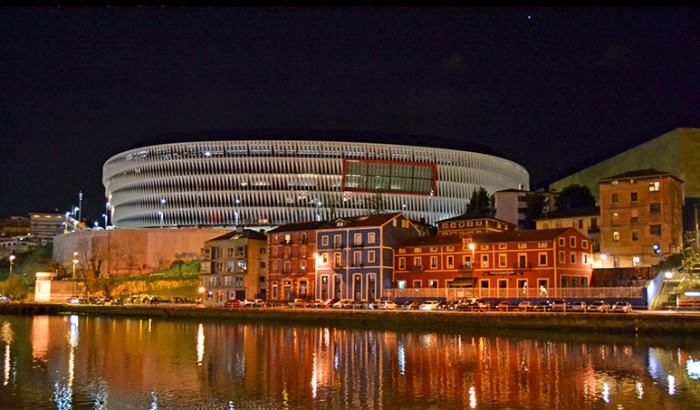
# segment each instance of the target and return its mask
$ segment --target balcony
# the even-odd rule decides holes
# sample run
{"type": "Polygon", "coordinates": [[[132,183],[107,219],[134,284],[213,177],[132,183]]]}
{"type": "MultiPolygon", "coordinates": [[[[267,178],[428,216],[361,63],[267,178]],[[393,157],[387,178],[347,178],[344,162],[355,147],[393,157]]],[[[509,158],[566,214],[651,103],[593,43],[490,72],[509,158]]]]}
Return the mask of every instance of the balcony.
{"type": "Polygon", "coordinates": [[[352,246],[354,248],[364,248],[364,244],[362,243],[353,243],[352,246]]]}
{"type": "Polygon", "coordinates": [[[473,267],[472,264],[462,264],[458,266],[458,270],[460,271],[464,271],[469,272],[473,271],[473,267]]]}
{"type": "Polygon", "coordinates": [[[533,268],[533,264],[531,263],[513,263],[512,268],[515,270],[530,270],[533,268]]]}
{"type": "Polygon", "coordinates": [[[351,265],[352,267],[356,267],[363,268],[364,266],[364,264],[362,263],[352,263],[351,265]]]}
{"type": "Polygon", "coordinates": [[[333,246],[335,249],[341,249],[343,248],[343,244],[341,243],[334,243],[333,246]]]}
{"type": "Polygon", "coordinates": [[[423,266],[421,265],[412,265],[409,269],[410,271],[415,272],[422,272],[425,270],[423,266]]]}

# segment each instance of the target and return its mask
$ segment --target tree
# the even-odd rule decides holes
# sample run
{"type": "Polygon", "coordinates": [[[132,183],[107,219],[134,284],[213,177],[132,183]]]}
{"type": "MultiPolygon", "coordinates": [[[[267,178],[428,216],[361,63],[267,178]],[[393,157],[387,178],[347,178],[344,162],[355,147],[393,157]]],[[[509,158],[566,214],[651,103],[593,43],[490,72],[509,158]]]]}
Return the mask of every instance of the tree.
{"type": "Polygon", "coordinates": [[[590,190],[587,186],[581,186],[576,184],[572,184],[562,189],[557,198],[556,205],[557,210],[566,210],[594,206],[596,205],[596,201],[590,190]]]}
{"type": "Polygon", "coordinates": [[[541,218],[544,213],[544,208],[546,196],[542,193],[538,192],[528,192],[525,196],[525,201],[526,203],[524,229],[536,229],[536,219],[541,218]]]}
{"type": "Polygon", "coordinates": [[[466,213],[468,216],[481,217],[494,217],[494,203],[495,199],[493,195],[489,195],[485,188],[481,187],[478,189],[474,189],[466,207],[466,213]]]}
{"type": "Polygon", "coordinates": [[[676,270],[683,272],[691,272],[700,267],[700,253],[694,248],[690,247],[683,250],[682,252],[670,255],[664,259],[658,264],[654,266],[659,272],[676,270]]]}

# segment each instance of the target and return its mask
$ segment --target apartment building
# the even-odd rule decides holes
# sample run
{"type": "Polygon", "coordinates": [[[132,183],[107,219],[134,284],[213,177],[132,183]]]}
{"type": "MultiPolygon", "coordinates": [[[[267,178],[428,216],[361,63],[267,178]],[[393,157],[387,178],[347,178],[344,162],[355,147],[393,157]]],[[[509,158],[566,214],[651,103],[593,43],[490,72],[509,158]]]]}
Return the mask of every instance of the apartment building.
{"type": "Polygon", "coordinates": [[[623,173],[599,180],[601,220],[601,252],[606,255],[607,267],[623,268],[632,267],[644,267],[656,265],[664,256],[682,251],[683,241],[683,206],[684,200],[683,181],[667,172],[659,171],[655,169],[643,169],[623,173]]]}

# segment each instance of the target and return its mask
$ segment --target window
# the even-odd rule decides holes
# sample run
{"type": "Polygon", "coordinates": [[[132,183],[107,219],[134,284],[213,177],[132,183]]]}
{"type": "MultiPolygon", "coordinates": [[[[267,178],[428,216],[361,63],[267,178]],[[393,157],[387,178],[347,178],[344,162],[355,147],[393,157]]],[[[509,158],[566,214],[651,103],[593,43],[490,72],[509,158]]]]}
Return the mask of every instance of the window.
{"type": "Polygon", "coordinates": [[[631,192],[630,195],[630,201],[633,202],[637,202],[638,200],[638,193],[636,192],[631,192]]]}
{"type": "Polygon", "coordinates": [[[306,260],[300,260],[300,270],[305,271],[306,269],[306,260]]]}
{"type": "Polygon", "coordinates": [[[328,236],[324,235],[325,236],[322,236],[321,244],[324,246],[328,246],[329,240],[328,236]]]}
{"type": "Polygon", "coordinates": [[[570,237],[570,246],[571,248],[575,248],[576,246],[576,237],[572,237],[574,236],[570,237]]]}
{"type": "Polygon", "coordinates": [[[650,234],[655,235],[661,235],[661,225],[650,225],[650,234]]]}
{"type": "Polygon", "coordinates": [[[613,212],[612,217],[612,224],[615,225],[619,225],[620,221],[620,217],[619,213],[615,212],[613,212]]]}
{"type": "Polygon", "coordinates": [[[429,288],[437,288],[438,286],[438,281],[436,280],[429,280],[429,288]]]}
{"type": "Polygon", "coordinates": [[[538,245],[539,248],[546,248],[547,246],[547,242],[539,242],[538,245]]]}
{"type": "Polygon", "coordinates": [[[588,264],[588,255],[587,253],[583,253],[582,256],[582,263],[584,264],[588,264]]]}
{"type": "Polygon", "coordinates": [[[547,253],[542,252],[538,254],[539,266],[546,266],[547,264],[547,253]]]}
{"type": "Polygon", "coordinates": [[[570,255],[570,263],[572,264],[576,264],[577,258],[576,259],[576,254],[575,252],[571,252],[570,255]]]}
{"type": "Polygon", "coordinates": [[[559,238],[559,241],[558,239],[559,246],[564,247],[565,245],[565,238],[559,238]]]}
{"type": "Polygon", "coordinates": [[[527,248],[527,244],[525,243],[518,243],[518,249],[525,249],[527,248]]]}
{"type": "Polygon", "coordinates": [[[356,267],[360,267],[362,264],[362,259],[361,257],[362,253],[360,252],[354,252],[353,255],[353,266],[356,267]]]}
{"type": "Polygon", "coordinates": [[[447,268],[453,268],[454,266],[454,257],[452,255],[448,255],[447,258],[447,268]]]}
{"type": "Polygon", "coordinates": [[[504,243],[499,243],[498,248],[499,249],[507,249],[507,245],[504,243]]]}
{"type": "Polygon", "coordinates": [[[367,258],[368,262],[373,263],[375,262],[375,253],[374,251],[370,251],[369,253],[368,251],[367,258]]]}
{"type": "Polygon", "coordinates": [[[499,254],[499,267],[503,267],[507,266],[507,258],[506,254],[499,254]]]}
{"type": "Polygon", "coordinates": [[[650,203],[650,213],[659,213],[661,210],[661,204],[657,202],[652,202],[654,203],[650,203]]]}
{"type": "Polygon", "coordinates": [[[368,232],[368,243],[373,244],[375,243],[376,239],[376,234],[374,232],[370,232],[369,234],[368,232]]]}
{"type": "Polygon", "coordinates": [[[518,257],[518,262],[519,268],[527,268],[527,259],[526,254],[519,254],[518,257]]]}
{"type": "Polygon", "coordinates": [[[565,258],[565,252],[563,251],[559,251],[558,261],[562,264],[565,263],[566,259],[565,258]]]}
{"type": "Polygon", "coordinates": [[[437,257],[435,256],[431,256],[431,269],[436,269],[437,267],[437,257]]]}
{"type": "Polygon", "coordinates": [[[655,192],[660,190],[660,182],[650,182],[649,185],[649,191],[655,192]]]}
{"type": "Polygon", "coordinates": [[[489,256],[487,255],[482,255],[481,264],[482,267],[484,268],[489,267],[489,256]]]}
{"type": "Polygon", "coordinates": [[[656,256],[657,255],[661,253],[661,248],[659,243],[653,245],[653,252],[656,256]]]}
{"type": "Polygon", "coordinates": [[[414,257],[414,266],[422,266],[422,257],[414,257]]]}
{"type": "Polygon", "coordinates": [[[339,248],[342,247],[341,235],[334,235],[333,239],[333,243],[335,248],[339,248]]]}
{"type": "Polygon", "coordinates": [[[636,231],[632,231],[631,233],[631,237],[632,241],[638,241],[639,239],[638,232],[636,231]]]}
{"type": "Polygon", "coordinates": [[[406,259],[405,257],[401,257],[400,259],[399,257],[399,269],[404,270],[406,267],[406,259]]]}
{"type": "Polygon", "coordinates": [[[356,246],[360,246],[362,243],[362,237],[361,233],[355,233],[353,237],[353,245],[356,246]]]}
{"type": "Polygon", "coordinates": [[[630,212],[630,223],[637,223],[639,218],[638,213],[638,209],[631,209],[630,212]]]}
{"type": "Polygon", "coordinates": [[[422,285],[422,281],[420,280],[414,280],[413,283],[413,287],[416,288],[420,288],[422,285]]]}
{"type": "Polygon", "coordinates": [[[323,253],[322,256],[322,262],[323,264],[327,264],[328,262],[328,255],[327,253],[323,253]]]}
{"type": "Polygon", "coordinates": [[[613,237],[612,238],[613,242],[618,242],[620,238],[620,234],[619,231],[613,231],[612,234],[613,237]]]}
{"type": "Polygon", "coordinates": [[[580,246],[584,249],[587,249],[588,247],[588,241],[586,240],[582,240],[582,245],[580,246]]]}
{"type": "Polygon", "coordinates": [[[611,196],[611,201],[613,204],[617,204],[619,201],[619,194],[617,193],[613,193],[611,196]]]}

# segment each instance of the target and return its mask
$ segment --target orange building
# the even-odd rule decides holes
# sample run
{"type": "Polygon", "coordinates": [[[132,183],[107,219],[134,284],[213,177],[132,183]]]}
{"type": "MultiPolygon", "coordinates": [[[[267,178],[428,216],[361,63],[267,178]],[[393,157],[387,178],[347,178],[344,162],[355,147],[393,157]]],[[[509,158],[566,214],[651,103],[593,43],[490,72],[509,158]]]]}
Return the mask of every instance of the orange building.
{"type": "Polygon", "coordinates": [[[663,256],[682,251],[683,219],[683,181],[671,174],[653,169],[646,169],[623,173],[600,180],[601,242],[601,253],[606,254],[607,267],[622,268],[657,265],[663,256]]]}
{"type": "Polygon", "coordinates": [[[508,231],[516,229],[516,225],[509,222],[494,218],[486,217],[472,217],[465,215],[461,215],[448,219],[442,220],[437,223],[439,235],[463,234],[489,232],[499,232],[508,231]]]}
{"type": "Polygon", "coordinates": [[[592,273],[592,246],[590,240],[574,227],[539,230],[520,230],[504,232],[477,233],[461,237],[455,235],[420,238],[405,242],[395,251],[395,276],[396,286],[399,290],[410,288],[472,287],[477,295],[484,297],[537,297],[542,287],[549,296],[559,295],[563,288],[589,287],[592,273]]]}

